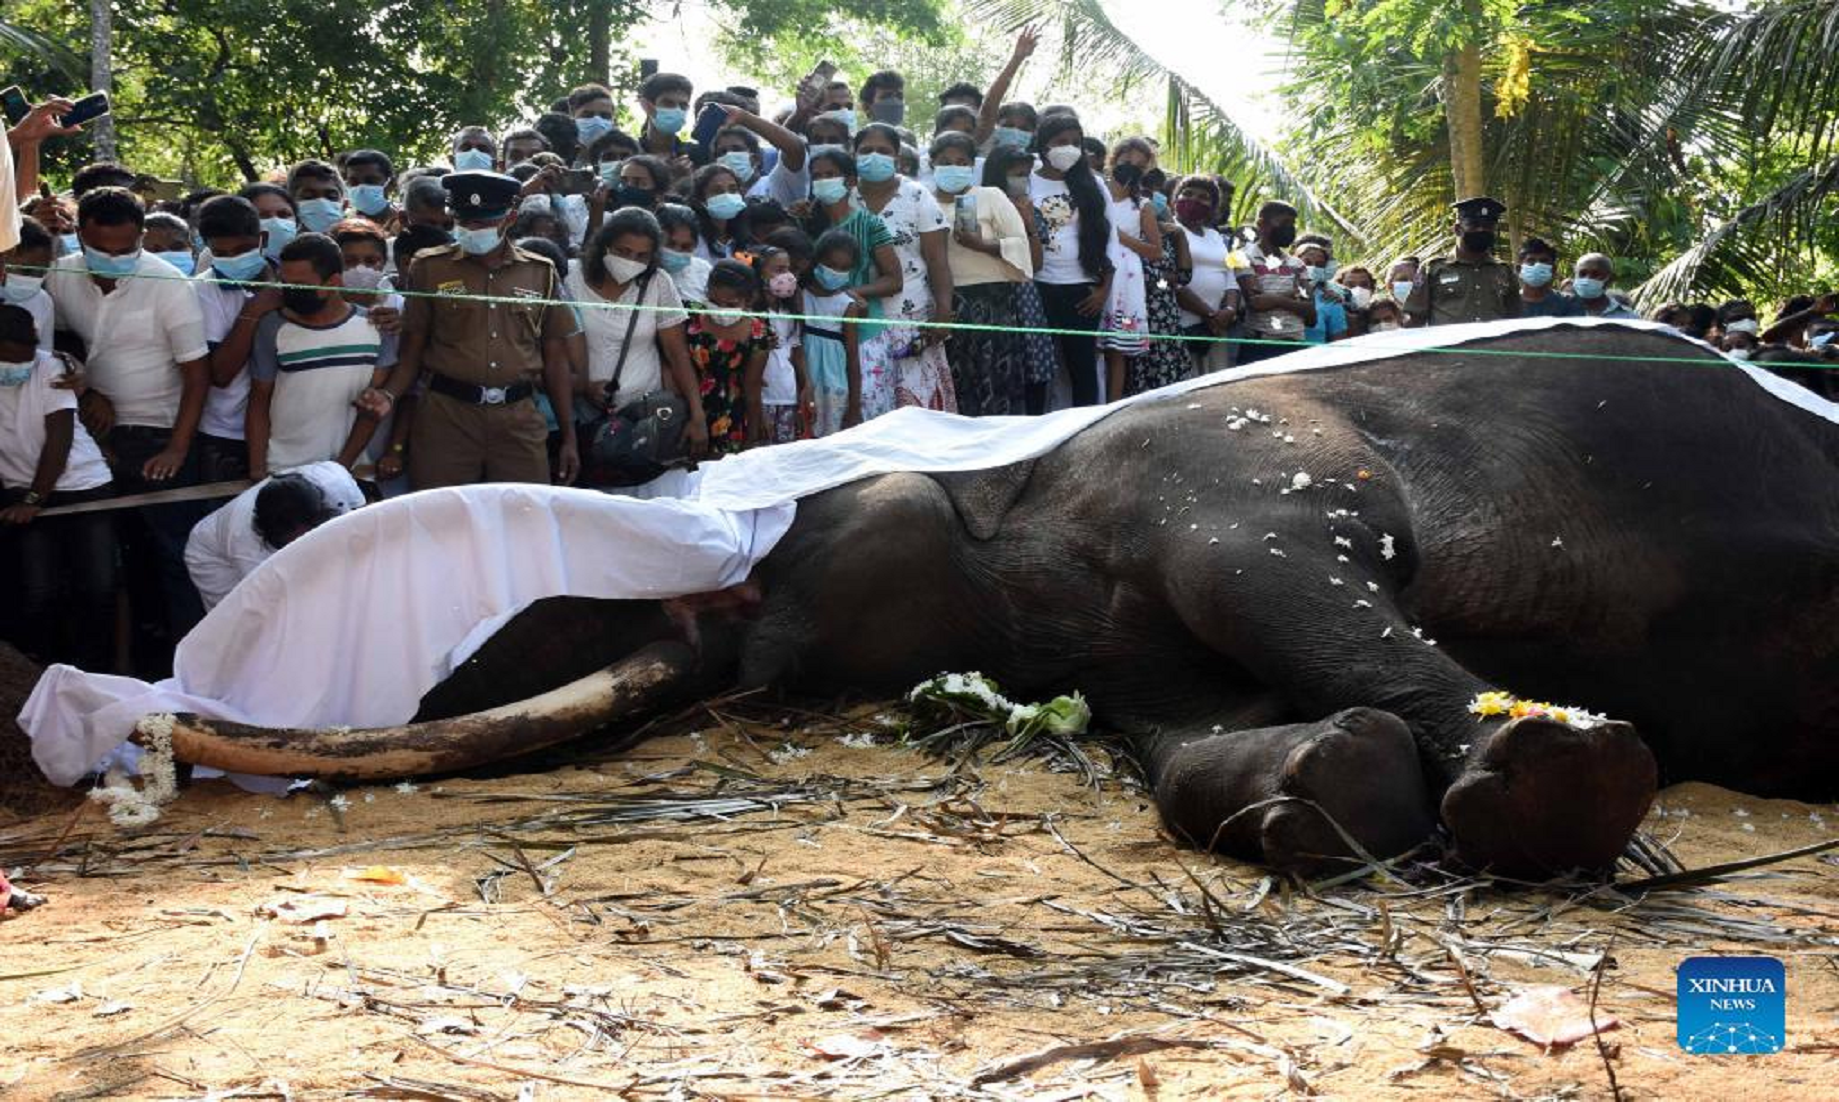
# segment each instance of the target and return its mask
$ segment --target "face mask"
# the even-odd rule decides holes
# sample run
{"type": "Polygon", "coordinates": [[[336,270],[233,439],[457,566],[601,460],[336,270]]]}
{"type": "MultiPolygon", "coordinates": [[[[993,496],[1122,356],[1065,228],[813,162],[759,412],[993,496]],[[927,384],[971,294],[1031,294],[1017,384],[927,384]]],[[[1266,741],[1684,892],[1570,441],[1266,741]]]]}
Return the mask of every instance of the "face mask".
{"type": "Polygon", "coordinates": [[[622,183],[613,188],[613,197],[618,207],[632,206],[650,208],[655,204],[655,194],[651,189],[622,183]]]}
{"type": "Polygon", "coordinates": [[[316,289],[291,287],[282,289],[283,305],[295,314],[310,317],[318,314],[326,308],[327,302],[316,289]]]}
{"type": "Polygon", "coordinates": [[[1293,244],[1297,236],[1295,225],[1286,225],[1271,232],[1272,245],[1279,249],[1286,249],[1293,244]]]}
{"type": "Polygon", "coordinates": [[[848,189],[845,181],[841,178],[815,179],[812,184],[812,192],[815,200],[827,206],[840,202],[846,197],[848,189]]]}
{"type": "Polygon", "coordinates": [[[650,268],[647,263],[607,253],[602,258],[603,268],[615,281],[623,285],[629,283],[643,275],[650,268]]]}
{"type": "Polygon", "coordinates": [[[850,282],[850,272],[842,271],[823,265],[817,265],[814,270],[814,276],[819,285],[831,292],[840,290],[850,282]]]}
{"type": "Polygon", "coordinates": [[[295,219],[274,217],[260,219],[260,225],[266,236],[266,241],[263,247],[263,254],[270,260],[278,259],[280,251],[297,236],[298,228],[295,219]]]}
{"type": "Polygon", "coordinates": [[[1494,248],[1496,241],[1496,233],[1491,230],[1471,230],[1463,233],[1461,237],[1461,245],[1470,252],[1483,253],[1489,252],[1494,248]]]}
{"type": "Polygon", "coordinates": [[[899,127],[904,122],[905,108],[904,99],[884,97],[871,104],[869,109],[871,117],[876,121],[899,127]]]}
{"type": "Polygon", "coordinates": [[[994,131],[994,144],[999,147],[1007,147],[1025,149],[1030,145],[1033,139],[1033,133],[1027,130],[1005,126],[997,126],[994,131]]]}
{"type": "Polygon", "coordinates": [[[857,159],[857,168],[859,177],[863,182],[874,183],[886,182],[896,174],[896,163],[893,157],[882,153],[868,153],[860,155],[857,159]]]}
{"type": "Polygon", "coordinates": [[[1356,309],[1365,310],[1371,303],[1375,292],[1370,288],[1358,286],[1349,289],[1351,303],[1356,309]]]}
{"type": "Polygon", "coordinates": [[[1830,330],[1811,339],[1809,342],[1809,348],[1825,348],[1832,344],[1835,338],[1836,332],[1830,330]]]}
{"type": "Polygon", "coordinates": [[[0,362],[0,387],[11,388],[21,386],[31,379],[34,367],[33,362],[17,363],[8,363],[0,362]]]}
{"type": "Polygon", "coordinates": [[[538,193],[522,198],[518,208],[520,213],[527,212],[552,213],[552,199],[548,194],[538,193]]]}
{"type": "Polygon", "coordinates": [[[1028,176],[1007,176],[1005,180],[1005,190],[1012,198],[1021,199],[1028,199],[1030,195],[1030,184],[1028,176]]]}
{"type": "Polygon", "coordinates": [[[489,171],[493,166],[493,157],[485,151],[474,149],[464,149],[456,152],[452,159],[455,169],[459,171],[489,171]]]}
{"type": "Polygon", "coordinates": [[[176,250],[157,252],[152,254],[171,265],[183,275],[192,275],[195,269],[195,259],[189,251],[176,250]]]}
{"type": "Polygon", "coordinates": [[[123,256],[114,256],[83,246],[88,271],[93,275],[109,278],[118,278],[132,273],[138,265],[142,250],[138,248],[123,256]]]}
{"type": "Polygon", "coordinates": [[[1398,322],[1390,320],[1373,323],[1370,328],[1370,332],[1381,332],[1397,330],[1401,327],[1398,322]]]}
{"type": "Polygon", "coordinates": [[[74,233],[60,235],[59,240],[61,248],[60,255],[68,255],[78,253],[81,248],[79,235],[74,233]]]}
{"type": "Polygon", "coordinates": [[[1059,146],[1048,150],[1046,154],[1047,163],[1055,170],[1064,173],[1079,163],[1084,157],[1083,151],[1077,146],[1059,146]]]}
{"type": "Polygon", "coordinates": [[[1166,218],[1170,208],[1167,196],[1160,192],[1156,192],[1151,197],[1153,206],[1158,218],[1166,218]]]}
{"type": "Polygon", "coordinates": [[[1579,276],[1573,279],[1573,291],[1577,297],[1587,300],[1594,300],[1602,297],[1606,290],[1606,281],[1599,279],[1579,276]]]}
{"type": "Polygon", "coordinates": [[[1395,299],[1402,301],[1409,297],[1414,287],[1414,283],[1410,281],[1394,281],[1391,285],[1392,293],[1395,299]]]}
{"type": "Polygon", "coordinates": [[[1325,284],[1331,278],[1332,272],[1330,268],[1324,266],[1310,265],[1307,269],[1307,276],[1310,281],[1319,284],[1325,284]]]}
{"type": "Polygon", "coordinates": [[[705,201],[705,207],[712,218],[724,221],[732,219],[740,214],[746,207],[745,198],[737,193],[723,193],[708,197],[705,201]]]}
{"type": "Polygon", "coordinates": [[[1142,166],[1132,163],[1122,163],[1114,166],[1112,172],[1112,179],[1119,185],[1128,189],[1140,185],[1144,172],[1142,166]]]}
{"type": "Polygon", "coordinates": [[[373,184],[361,184],[352,186],[349,190],[350,199],[354,208],[363,214],[374,216],[383,213],[389,206],[383,185],[373,184]]]}
{"type": "Polygon", "coordinates": [[[1520,268],[1520,278],[1522,283],[1529,287],[1544,287],[1550,283],[1554,275],[1554,267],[1551,263],[1523,263],[1520,268]]]}
{"type": "Polygon", "coordinates": [[[15,304],[22,303],[40,290],[43,282],[43,276],[28,276],[14,270],[6,275],[4,284],[0,284],[0,299],[15,304]]]}
{"type": "Polygon", "coordinates": [[[667,249],[661,249],[659,256],[660,264],[668,273],[677,273],[689,267],[693,253],[667,249]]]}
{"type": "Polygon", "coordinates": [[[260,250],[252,249],[244,253],[230,257],[213,257],[212,266],[214,271],[219,277],[236,282],[248,282],[263,274],[266,268],[266,261],[260,250]]]}
{"type": "Polygon", "coordinates": [[[366,291],[376,291],[381,285],[385,275],[381,268],[373,268],[362,264],[345,269],[342,280],[344,288],[366,291]]]}
{"type": "Polygon", "coordinates": [[[853,133],[856,128],[857,116],[853,108],[840,108],[822,114],[816,117],[832,119],[841,124],[848,132],[853,133]]]}
{"type": "Polygon", "coordinates": [[[300,200],[297,206],[300,223],[310,232],[320,233],[331,227],[343,216],[343,206],[338,200],[323,198],[300,200]]]}
{"type": "Polygon", "coordinates": [[[670,107],[660,107],[655,110],[652,121],[653,127],[662,134],[675,135],[681,131],[687,120],[687,112],[686,108],[670,107]]]}
{"type": "Polygon", "coordinates": [[[967,190],[973,185],[975,178],[975,169],[971,166],[950,165],[934,167],[934,183],[939,190],[948,194],[958,194],[967,190]]]}
{"type": "Polygon", "coordinates": [[[578,140],[584,148],[589,145],[613,129],[612,120],[598,116],[576,117],[575,124],[578,140]]]}
{"type": "Polygon", "coordinates": [[[704,313],[705,318],[710,324],[720,327],[731,326],[742,319],[742,312],[737,309],[710,309],[704,313]]]}
{"type": "Polygon", "coordinates": [[[767,285],[769,293],[776,298],[783,299],[790,298],[796,291],[798,286],[796,276],[790,272],[781,272],[771,277],[768,281],[767,285]]]}
{"type": "Polygon", "coordinates": [[[1747,361],[1751,359],[1753,351],[1748,348],[1737,348],[1728,351],[1726,354],[1732,358],[1741,361],[1747,361]]]}
{"type": "Polygon", "coordinates": [[[455,231],[455,239],[467,254],[477,256],[492,252],[498,245],[501,239],[498,226],[474,229],[457,227],[455,231]]]}
{"type": "Polygon", "coordinates": [[[623,161],[617,160],[611,160],[600,163],[598,167],[599,175],[602,182],[609,187],[617,186],[619,179],[619,173],[623,165],[623,161]]]}
{"type": "Polygon", "coordinates": [[[732,171],[742,184],[746,184],[752,181],[755,175],[755,166],[751,155],[743,152],[730,152],[719,157],[716,162],[732,171]]]}

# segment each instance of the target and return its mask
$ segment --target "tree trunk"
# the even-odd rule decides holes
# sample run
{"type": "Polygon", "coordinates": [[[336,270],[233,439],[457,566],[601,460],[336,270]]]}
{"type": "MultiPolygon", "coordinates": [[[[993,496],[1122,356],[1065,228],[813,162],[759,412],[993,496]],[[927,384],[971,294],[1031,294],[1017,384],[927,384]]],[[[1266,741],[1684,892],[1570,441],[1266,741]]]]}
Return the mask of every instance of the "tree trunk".
{"type": "Polygon", "coordinates": [[[610,28],[613,0],[588,0],[588,63],[586,81],[610,86],[610,28]]]}
{"type": "Polygon", "coordinates": [[[1446,124],[1449,142],[1454,198],[1461,199],[1486,194],[1482,125],[1481,84],[1481,55],[1479,45],[1472,42],[1446,55],[1444,76],[1446,124]]]}
{"type": "MultiPolygon", "coordinates": [[[[90,0],[91,34],[91,87],[93,91],[109,93],[112,100],[112,11],[111,0],[90,0]]],[[[97,161],[115,161],[117,157],[116,137],[112,115],[104,115],[89,125],[97,161]]]]}

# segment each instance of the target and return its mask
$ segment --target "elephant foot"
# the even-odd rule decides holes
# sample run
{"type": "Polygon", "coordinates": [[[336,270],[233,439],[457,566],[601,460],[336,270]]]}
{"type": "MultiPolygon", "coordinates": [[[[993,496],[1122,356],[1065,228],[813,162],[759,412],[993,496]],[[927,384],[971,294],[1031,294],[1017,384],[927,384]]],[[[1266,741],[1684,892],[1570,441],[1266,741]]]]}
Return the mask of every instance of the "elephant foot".
{"type": "Polygon", "coordinates": [[[1610,722],[1585,730],[1538,716],[1507,721],[1470,752],[1467,766],[1441,800],[1441,815],[1455,839],[1457,856],[1466,863],[1511,877],[1539,879],[1579,869],[1598,870],[1613,865],[1645,816],[1657,790],[1658,772],[1655,758],[1629,723],[1610,722]]]}
{"type": "Polygon", "coordinates": [[[1284,870],[1306,870],[1359,859],[1349,840],[1374,857],[1390,857],[1423,841],[1434,829],[1430,798],[1410,731],[1395,715],[1372,709],[1355,707],[1320,722],[1226,733],[1182,745],[1165,763],[1157,785],[1157,804],[1170,827],[1202,846],[1284,870]]]}

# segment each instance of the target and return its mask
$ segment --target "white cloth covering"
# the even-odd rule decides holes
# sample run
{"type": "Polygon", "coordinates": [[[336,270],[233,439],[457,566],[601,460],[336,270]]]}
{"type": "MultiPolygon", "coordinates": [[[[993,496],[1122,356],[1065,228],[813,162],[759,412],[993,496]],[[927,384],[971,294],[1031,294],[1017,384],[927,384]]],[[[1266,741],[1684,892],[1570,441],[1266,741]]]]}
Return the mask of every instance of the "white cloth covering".
{"type": "MultiPolygon", "coordinates": [[[[190,532],[184,554],[185,566],[207,609],[214,608],[245,577],[276,553],[255,531],[256,499],[272,479],[266,477],[199,521],[190,532]]],[[[364,505],[363,493],[349,471],[336,461],[328,460],[303,465],[288,473],[299,474],[319,487],[328,507],[343,515],[364,505]]]]}
{"type": "MultiPolygon", "coordinates": [[[[681,497],[640,500],[564,488],[500,484],[422,492],[368,507],[319,528],[262,564],[180,643],[173,677],[156,685],[57,665],[47,670],[19,715],[41,769],[56,783],[71,784],[116,748],[145,714],[178,711],[268,726],[386,726],[411,719],[420,700],[494,626],[537,599],[564,594],[603,598],[654,599],[718,590],[741,582],[791,526],[797,499],[873,475],[901,471],[937,472],[989,468],[1041,455],[1116,409],[1259,376],[1345,366],[1429,348],[1565,325],[1611,325],[1673,333],[1653,323],[1543,318],[1386,332],[1326,345],[1127,398],[1110,406],[1074,408],[1040,417],[967,418],[910,407],[830,437],[750,451],[671,478],[681,497]]],[[[1839,424],[1839,406],[1750,365],[1729,361],[1771,394],[1839,424]]],[[[1680,336],[1681,348],[1708,346],[1680,336]]]]}

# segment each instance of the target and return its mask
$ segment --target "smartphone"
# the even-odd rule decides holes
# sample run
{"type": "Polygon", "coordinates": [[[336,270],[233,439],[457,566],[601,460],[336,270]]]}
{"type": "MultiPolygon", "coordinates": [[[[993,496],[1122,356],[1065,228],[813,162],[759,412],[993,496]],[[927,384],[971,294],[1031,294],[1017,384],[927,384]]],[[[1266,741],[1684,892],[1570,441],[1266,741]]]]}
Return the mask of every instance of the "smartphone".
{"type": "Polygon", "coordinates": [[[641,80],[651,77],[659,71],[659,61],[654,58],[645,58],[640,60],[639,67],[639,75],[641,80]]]}
{"type": "Polygon", "coordinates": [[[3,106],[5,117],[9,126],[18,124],[29,112],[31,106],[19,85],[12,85],[0,91],[0,106],[3,106]]]}
{"type": "Polygon", "coordinates": [[[975,194],[968,193],[957,197],[955,204],[955,228],[974,236],[980,236],[977,199],[975,194]]]}
{"type": "Polygon", "coordinates": [[[725,106],[711,102],[703,108],[696,120],[692,134],[692,142],[713,153],[713,142],[717,133],[727,123],[728,113],[725,106]]]}
{"type": "Polygon", "coordinates": [[[566,169],[556,186],[556,193],[563,195],[591,195],[600,184],[600,177],[597,168],[586,167],[566,169]]]}
{"type": "Polygon", "coordinates": [[[111,109],[108,93],[96,92],[75,101],[72,109],[59,120],[61,125],[69,127],[79,126],[109,113],[111,109]]]}
{"type": "Polygon", "coordinates": [[[836,65],[827,59],[819,62],[801,83],[801,87],[809,89],[813,94],[821,94],[833,80],[837,71],[836,65]]]}
{"type": "Polygon", "coordinates": [[[872,120],[899,127],[904,122],[905,108],[904,100],[884,96],[876,101],[870,108],[869,112],[872,120]]]}

